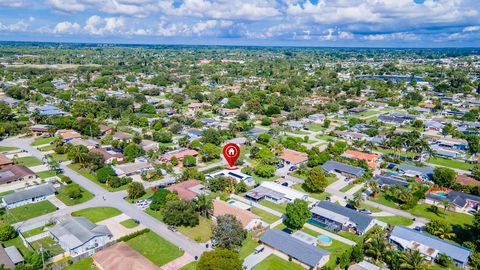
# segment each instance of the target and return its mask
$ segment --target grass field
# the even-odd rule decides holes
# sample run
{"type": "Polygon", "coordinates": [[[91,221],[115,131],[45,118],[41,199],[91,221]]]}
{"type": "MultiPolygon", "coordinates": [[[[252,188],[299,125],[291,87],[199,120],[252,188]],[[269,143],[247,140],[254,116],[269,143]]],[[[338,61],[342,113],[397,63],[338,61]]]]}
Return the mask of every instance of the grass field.
{"type": "Polygon", "coordinates": [[[39,172],[35,173],[36,175],[42,179],[46,179],[52,177],[56,176],[55,175],[55,173],[51,171],[41,171],[43,172],[39,172]]]}
{"type": "Polygon", "coordinates": [[[63,202],[65,204],[69,206],[82,203],[87,201],[93,198],[93,194],[83,188],[77,184],[76,183],[72,183],[67,186],[77,186],[80,188],[82,196],[73,200],[66,194],[66,186],[65,186],[61,189],[58,191],[57,198],[63,202]]]}
{"type": "Polygon", "coordinates": [[[27,167],[31,167],[41,165],[43,164],[42,161],[41,161],[36,158],[32,156],[30,156],[26,157],[16,158],[16,160],[17,164],[22,165],[27,167]]]}
{"type": "Polygon", "coordinates": [[[474,167],[474,165],[472,164],[457,160],[453,160],[437,157],[432,157],[427,160],[428,164],[429,163],[452,168],[457,169],[468,171],[474,167]]]}
{"type": "Polygon", "coordinates": [[[285,213],[286,209],[286,204],[277,204],[267,200],[263,200],[259,203],[264,206],[272,209],[282,213],[285,213]]]}
{"type": "Polygon", "coordinates": [[[348,184],[339,190],[342,192],[346,192],[352,188],[354,188],[352,187],[356,184],[354,184],[352,182],[348,183],[348,184]]]}
{"type": "Polygon", "coordinates": [[[130,219],[126,219],[128,220],[125,220],[119,223],[121,224],[126,228],[134,228],[138,226],[140,224],[135,221],[136,220],[130,219]]]}
{"type": "Polygon", "coordinates": [[[413,222],[411,219],[400,216],[385,216],[383,217],[375,217],[380,221],[382,221],[387,223],[391,225],[400,226],[410,226],[413,222]]]}
{"type": "Polygon", "coordinates": [[[44,229],[48,227],[46,226],[43,226],[36,228],[29,231],[22,232],[22,234],[25,238],[40,234],[40,233],[44,232],[44,229]]]}
{"type": "Polygon", "coordinates": [[[183,255],[183,251],[182,251],[177,247],[173,244],[162,238],[156,234],[152,232],[148,232],[127,241],[127,244],[147,258],[151,261],[157,266],[161,266],[183,255]]]}
{"type": "Polygon", "coordinates": [[[296,264],[285,260],[273,254],[268,256],[268,257],[258,264],[252,269],[257,270],[280,270],[278,269],[285,270],[303,270],[304,268],[299,265],[296,264]]]}
{"type": "Polygon", "coordinates": [[[202,216],[200,216],[199,223],[200,224],[194,227],[186,227],[182,226],[177,228],[180,232],[191,239],[201,243],[207,242],[211,238],[212,234],[211,227],[211,220],[206,218],[202,216]]]}
{"type": "Polygon", "coordinates": [[[306,126],[309,130],[316,132],[320,131],[325,130],[325,129],[322,124],[313,123],[306,126]]]}
{"type": "Polygon", "coordinates": [[[239,252],[239,254],[242,261],[252,253],[254,252],[255,248],[259,245],[258,241],[253,240],[251,235],[250,232],[247,236],[247,238],[243,241],[242,246],[239,252]]]}
{"type": "Polygon", "coordinates": [[[29,204],[7,210],[2,214],[0,218],[5,221],[9,223],[15,223],[36,217],[50,213],[56,211],[57,209],[50,201],[46,200],[37,203],[29,204]]]}
{"type": "Polygon", "coordinates": [[[352,117],[366,117],[374,115],[379,113],[378,111],[372,110],[368,110],[364,111],[360,113],[353,114],[352,117]]]}
{"type": "Polygon", "coordinates": [[[94,270],[99,269],[94,266],[92,268],[93,263],[93,259],[91,257],[87,257],[87,258],[80,260],[67,267],[63,268],[63,270],[86,270],[91,269],[89,270],[94,270]]]}
{"type": "Polygon", "coordinates": [[[326,141],[334,141],[338,138],[328,135],[316,135],[315,138],[326,141]]]}
{"type": "Polygon", "coordinates": [[[64,251],[59,244],[55,242],[52,238],[48,237],[46,237],[36,241],[30,243],[32,246],[36,251],[40,251],[41,248],[48,250],[52,256],[55,256],[59,254],[62,254],[64,251]]]}
{"type": "Polygon", "coordinates": [[[119,215],[123,212],[115,208],[111,207],[95,207],[93,208],[88,208],[77,211],[72,213],[71,215],[74,216],[82,216],[94,223],[119,215]]]}
{"type": "Polygon", "coordinates": [[[36,138],[33,143],[32,141],[31,147],[32,146],[36,146],[41,145],[48,144],[54,140],[54,137],[48,137],[44,138],[42,137],[38,137],[40,138],[36,138]]]}
{"type": "Polygon", "coordinates": [[[262,220],[270,224],[280,219],[280,217],[279,217],[261,209],[256,207],[252,207],[251,212],[252,210],[252,213],[262,218],[262,220]]]}

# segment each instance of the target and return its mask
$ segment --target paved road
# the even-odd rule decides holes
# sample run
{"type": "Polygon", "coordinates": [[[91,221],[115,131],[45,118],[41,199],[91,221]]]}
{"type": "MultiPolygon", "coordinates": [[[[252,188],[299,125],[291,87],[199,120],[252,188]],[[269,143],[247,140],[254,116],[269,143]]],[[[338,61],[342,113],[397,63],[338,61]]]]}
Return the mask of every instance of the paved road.
{"type": "MultiPolygon", "coordinates": [[[[200,256],[206,250],[205,246],[199,244],[177,232],[177,233],[169,231],[166,225],[141,210],[134,205],[127,203],[124,199],[127,195],[126,191],[113,192],[109,192],[98,185],[72,170],[64,164],[61,164],[61,168],[64,170],[64,174],[90,192],[95,195],[95,198],[85,203],[65,208],[52,213],[23,222],[22,225],[30,224],[54,217],[58,217],[85,208],[97,206],[106,206],[115,207],[132,218],[140,221],[143,225],[167,240],[181,248],[193,256],[200,256]]],[[[28,151],[33,156],[41,160],[45,154],[31,146],[32,138],[10,138],[1,142],[0,145],[18,147],[28,151]]]]}

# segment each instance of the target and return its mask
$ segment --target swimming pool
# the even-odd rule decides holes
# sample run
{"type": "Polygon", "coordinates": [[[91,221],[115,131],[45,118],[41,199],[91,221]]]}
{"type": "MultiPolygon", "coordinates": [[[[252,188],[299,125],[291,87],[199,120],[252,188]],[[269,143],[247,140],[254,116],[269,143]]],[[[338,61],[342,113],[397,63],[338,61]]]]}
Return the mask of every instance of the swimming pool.
{"type": "Polygon", "coordinates": [[[330,236],[323,235],[319,235],[317,238],[319,245],[324,246],[330,246],[332,243],[332,238],[328,237],[330,236]]]}
{"type": "Polygon", "coordinates": [[[440,192],[435,193],[435,195],[445,197],[449,196],[448,195],[448,193],[440,191],[440,192]]]}

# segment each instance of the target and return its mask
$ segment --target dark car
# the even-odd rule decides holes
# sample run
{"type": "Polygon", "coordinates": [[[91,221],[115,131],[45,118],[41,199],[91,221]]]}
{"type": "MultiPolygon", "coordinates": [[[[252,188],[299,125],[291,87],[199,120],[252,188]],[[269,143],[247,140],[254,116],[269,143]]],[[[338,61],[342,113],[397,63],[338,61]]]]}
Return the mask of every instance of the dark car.
{"type": "Polygon", "coordinates": [[[278,164],[277,167],[276,165],[277,169],[283,168],[285,165],[282,163],[278,164]]]}
{"type": "Polygon", "coordinates": [[[297,167],[295,166],[291,166],[289,169],[289,171],[293,171],[297,169],[297,167]]]}
{"type": "Polygon", "coordinates": [[[177,230],[175,226],[168,226],[168,229],[173,232],[177,232],[177,230]]]}
{"type": "Polygon", "coordinates": [[[353,204],[349,203],[347,203],[345,207],[353,210],[357,210],[357,209],[353,204]]]}

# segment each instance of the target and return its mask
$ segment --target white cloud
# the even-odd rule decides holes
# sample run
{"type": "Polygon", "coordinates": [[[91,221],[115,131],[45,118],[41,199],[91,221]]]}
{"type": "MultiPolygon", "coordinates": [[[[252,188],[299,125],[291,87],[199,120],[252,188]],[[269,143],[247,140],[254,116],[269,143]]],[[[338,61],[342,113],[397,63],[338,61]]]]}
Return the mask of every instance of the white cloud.
{"type": "Polygon", "coordinates": [[[55,9],[66,12],[79,12],[83,11],[87,9],[87,4],[81,3],[80,1],[74,0],[49,0],[49,2],[55,9]]]}
{"type": "Polygon", "coordinates": [[[471,32],[478,31],[480,30],[480,26],[467,26],[469,27],[465,27],[463,30],[463,32],[471,32]]]}
{"type": "Polygon", "coordinates": [[[382,34],[373,34],[362,36],[366,40],[374,41],[389,40],[394,40],[413,41],[421,39],[416,34],[405,32],[396,32],[398,33],[382,34]]]}
{"type": "Polygon", "coordinates": [[[60,34],[75,34],[81,31],[81,26],[77,23],[73,23],[66,21],[65,21],[57,24],[52,31],[53,33],[60,34]]]}
{"type": "Polygon", "coordinates": [[[89,17],[86,22],[84,28],[89,34],[98,35],[113,34],[118,33],[122,33],[121,31],[125,25],[125,19],[121,17],[111,17],[103,18],[94,14],[93,16],[89,17]]]}
{"type": "Polygon", "coordinates": [[[19,21],[13,24],[3,25],[5,24],[0,23],[0,31],[17,32],[24,32],[28,30],[29,24],[22,20],[19,21]]]}
{"type": "Polygon", "coordinates": [[[24,4],[25,4],[23,0],[0,0],[0,6],[4,6],[9,7],[16,8],[24,6],[24,4]]]}
{"type": "Polygon", "coordinates": [[[338,35],[340,39],[353,39],[354,37],[354,35],[350,32],[340,31],[338,35]]]}

